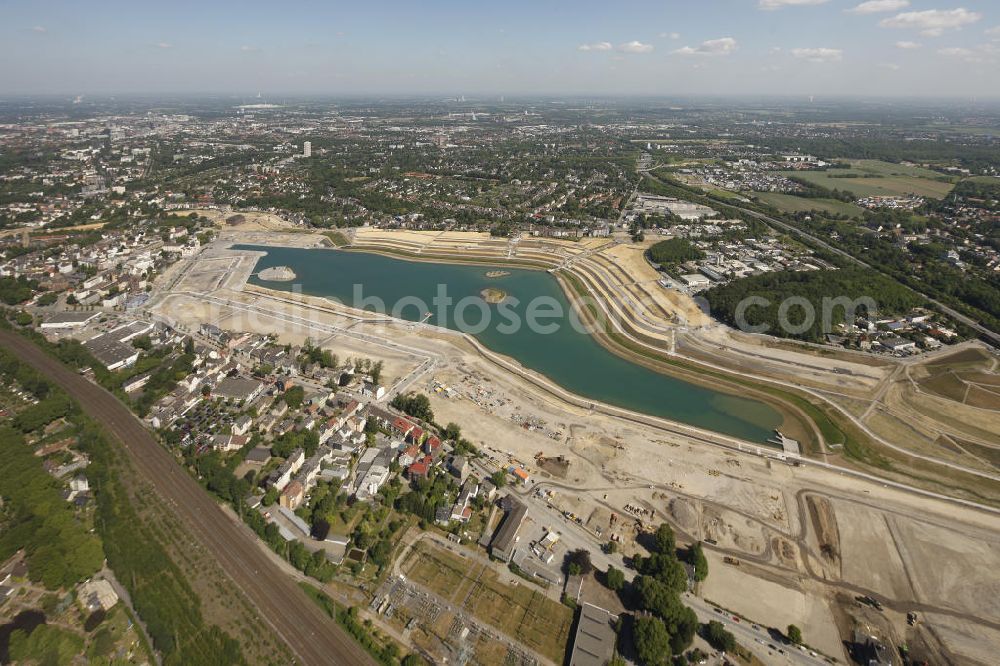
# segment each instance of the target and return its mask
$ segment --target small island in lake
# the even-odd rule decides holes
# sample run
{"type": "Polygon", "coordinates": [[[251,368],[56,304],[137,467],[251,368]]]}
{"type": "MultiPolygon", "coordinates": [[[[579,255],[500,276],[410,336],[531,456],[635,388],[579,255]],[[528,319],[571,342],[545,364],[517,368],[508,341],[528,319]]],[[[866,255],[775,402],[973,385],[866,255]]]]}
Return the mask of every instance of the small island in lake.
{"type": "Polygon", "coordinates": [[[509,276],[511,274],[509,271],[499,270],[491,270],[486,273],[486,277],[491,278],[496,278],[509,276]]]}
{"type": "Polygon", "coordinates": [[[480,293],[482,297],[487,303],[494,304],[500,303],[507,298],[507,294],[502,290],[494,288],[485,288],[480,293]]]}
{"type": "Polygon", "coordinates": [[[290,281],[295,279],[296,275],[292,269],[286,266],[276,266],[267,268],[261,271],[258,275],[261,280],[272,281],[290,281]]]}

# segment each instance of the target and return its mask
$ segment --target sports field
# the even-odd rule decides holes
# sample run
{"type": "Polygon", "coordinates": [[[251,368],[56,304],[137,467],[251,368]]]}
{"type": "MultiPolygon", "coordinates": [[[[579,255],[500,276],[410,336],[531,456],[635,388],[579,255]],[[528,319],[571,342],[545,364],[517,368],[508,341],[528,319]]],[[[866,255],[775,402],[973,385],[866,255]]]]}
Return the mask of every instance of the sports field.
{"type": "Polygon", "coordinates": [[[954,186],[955,179],[921,167],[908,166],[875,160],[853,160],[849,169],[831,169],[824,171],[794,171],[784,172],[786,176],[796,177],[824,188],[846,190],[859,197],[872,196],[902,196],[911,194],[928,198],[940,199],[947,195],[954,186]]]}
{"type": "Polygon", "coordinates": [[[862,208],[852,203],[828,199],[808,198],[787,194],[771,192],[753,192],[746,195],[758,198],[758,200],[783,212],[792,213],[818,211],[829,214],[846,215],[850,217],[860,217],[863,212],[862,208]]]}

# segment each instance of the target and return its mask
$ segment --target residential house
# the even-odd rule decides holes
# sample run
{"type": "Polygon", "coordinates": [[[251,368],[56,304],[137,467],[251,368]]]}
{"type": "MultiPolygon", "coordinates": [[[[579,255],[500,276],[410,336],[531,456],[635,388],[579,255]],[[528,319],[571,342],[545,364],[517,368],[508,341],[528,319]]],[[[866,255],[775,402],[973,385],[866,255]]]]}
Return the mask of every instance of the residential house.
{"type": "Polygon", "coordinates": [[[285,461],[269,475],[266,484],[269,487],[275,487],[279,490],[283,490],[291,480],[293,475],[301,468],[304,463],[305,458],[303,449],[299,448],[293,451],[285,461]]]}
{"type": "Polygon", "coordinates": [[[297,479],[292,479],[283,489],[279,497],[279,505],[294,511],[300,506],[304,499],[305,495],[305,486],[297,479]]]}

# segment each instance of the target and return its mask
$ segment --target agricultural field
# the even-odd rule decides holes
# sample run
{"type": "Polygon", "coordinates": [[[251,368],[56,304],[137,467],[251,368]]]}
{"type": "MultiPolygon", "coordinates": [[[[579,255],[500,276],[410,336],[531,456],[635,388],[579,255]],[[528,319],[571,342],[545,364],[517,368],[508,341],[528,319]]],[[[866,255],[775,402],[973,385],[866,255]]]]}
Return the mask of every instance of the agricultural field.
{"type": "Polygon", "coordinates": [[[762,203],[766,204],[786,213],[793,213],[817,211],[830,214],[847,216],[856,218],[862,216],[863,208],[852,203],[828,199],[806,198],[793,195],[771,192],[743,193],[757,199],[762,203]]]}
{"type": "Polygon", "coordinates": [[[872,196],[902,196],[911,194],[929,198],[940,199],[947,195],[954,186],[955,179],[921,167],[908,166],[875,160],[854,160],[849,169],[830,169],[826,171],[795,171],[783,172],[787,176],[796,177],[824,188],[846,190],[859,197],[872,196]]]}
{"type": "Polygon", "coordinates": [[[462,558],[435,546],[420,543],[413,549],[404,567],[408,580],[426,588],[526,646],[558,663],[562,663],[573,620],[573,613],[569,608],[551,599],[527,584],[510,585],[502,582],[490,564],[473,558],[462,558]]]}

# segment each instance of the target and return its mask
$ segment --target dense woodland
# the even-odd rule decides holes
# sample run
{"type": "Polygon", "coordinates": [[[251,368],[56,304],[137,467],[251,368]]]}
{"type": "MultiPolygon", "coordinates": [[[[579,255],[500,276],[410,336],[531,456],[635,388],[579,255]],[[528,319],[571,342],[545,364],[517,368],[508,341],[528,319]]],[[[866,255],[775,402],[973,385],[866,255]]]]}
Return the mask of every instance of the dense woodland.
{"type": "MultiPolygon", "coordinates": [[[[766,299],[766,304],[756,301],[742,312],[745,324],[754,327],[766,326],[768,334],[819,342],[828,333],[835,333],[837,330],[824,330],[823,307],[824,299],[846,298],[853,300],[868,296],[877,304],[877,311],[870,313],[863,307],[856,312],[859,316],[903,314],[924,303],[918,295],[894,281],[865,269],[856,268],[831,271],[782,271],[752,276],[714,287],[703,293],[711,308],[712,315],[732,326],[739,326],[740,305],[752,297],[766,299]],[[811,325],[802,332],[790,332],[779,325],[779,308],[784,301],[793,297],[804,298],[812,305],[814,312],[811,325]]],[[[788,308],[787,319],[794,325],[804,324],[807,318],[802,306],[794,305],[788,308]]],[[[832,327],[844,322],[845,308],[835,307],[829,310],[832,327]]]]}
{"type": "Polygon", "coordinates": [[[672,238],[667,240],[657,242],[647,250],[647,257],[654,263],[658,264],[669,272],[675,270],[678,265],[685,262],[704,258],[704,252],[693,245],[688,240],[681,238],[672,238]]]}

